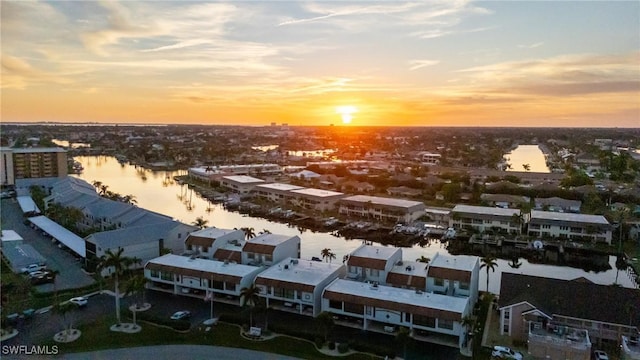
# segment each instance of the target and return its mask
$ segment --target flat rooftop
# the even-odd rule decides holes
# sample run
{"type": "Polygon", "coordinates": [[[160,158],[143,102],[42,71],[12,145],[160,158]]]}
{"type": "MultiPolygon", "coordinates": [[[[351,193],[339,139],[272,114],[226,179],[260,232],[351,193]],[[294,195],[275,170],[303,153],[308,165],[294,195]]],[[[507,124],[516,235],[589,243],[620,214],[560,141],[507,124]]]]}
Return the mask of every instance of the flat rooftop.
{"type": "Polygon", "coordinates": [[[247,184],[264,182],[264,180],[250,176],[244,175],[232,175],[228,176],[224,176],[223,179],[225,179],[239,183],[247,184]]]}
{"type": "Polygon", "coordinates": [[[392,257],[396,252],[401,251],[399,248],[378,246],[365,245],[358,248],[351,253],[350,256],[355,256],[365,258],[385,260],[385,261],[392,257]]]}
{"type": "MultiPolygon", "coordinates": [[[[226,235],[235,232],[242,231],[240,230],[228,229],[224,229],[211,227],[189,233],[189,236],[195,236],[215,239],[226,235]]],[[[244,235],[241,236],[244,237],[244,235]]]]}
{"type": "Polygon", "coordinates": [[[344,195],[343,193],[320,189],[310,188],[303,188],[305,189],[293,190],[292,193],[297,193],[295,194],[307,195],[317,197],[331,197],[344,195]]]}
{"type": "Polygon", "coordinates": [[[262,278],[274,280],[315,286],[319,284],[342,267],[345,265],[339,263],[334,263],[320,262],[309,260],[288,258],[272,266],[258,275],[258,278],[262,278]]]}
{"type": "Polygon", "coordinates": [[[475,256],[462,255],[452,256],[448,255],[444,255],[437,253],[430,262],[429,266],[433,267],[437,267],[457,270],[472,271],[479,260],[479,258],[475,256]]]}
{"type": "Polygon", "coordinates": [[[385,301],[402,304],[407,304],[415,306],[447,311],[461,314],[465,311],[469,299],[425,292],[418,293],[414,290],[380,285],[374,288],[371,284],[341,279],[337,279],[328,286],[325,290],[348,295],[385,301]]]}
{"type": "Polygon", "coordinates": [[[538,219],[558,221],[587,223],[594,224],[610,225],[610,224],[603,215],[590,215],[584,214],[564,213],[543,211],[533,210],[531,212],[531,220],[538,219]]]}
{"type": "Polygon", "coordinates": [[[20,241],[24,239],[18,234],[18,233],[13,230],[1,230],[1,234],[0,239],[2,242],[9,241],[20,241]]]}
{"type": "Polygon", "coordinates": [[[247,240],[247,243],[260,244],[267,245],[276,246],[293,238],[300,238],[296,235],[292,236],[286,235],[273,234],[265,233],[251,239],[247,240]]]}
{"type": "Polygon", "coordinates": [[[477,214],[481,214],[501,216],[512,216],[520,213],[520,209],[508,209],[493,207],[476,206],[466,205],[456,205],[452,210],[452,212],[457,212],[477,214]]]}
{"type": "Polygon", "coordinates": [[[167,254],[160,257],[149,260],[147,264],[154,264],[192,270],[194,270],[211,273],[229,275],[239,277],[243,277],[251,274],[256,271],[259,267],[234,263],[226,263],[222,261],[218,261],[214,260],[197,258],[193,259],[189,257],[172,254],[167,254]]]}
{"type": "Polygon", "coordinates": [[[290,184],[282,183],[272,183],[268,184],[261,184],[256,186],[256,188],[261,188],[273,190],[290,191],[295,190],[304,189],[304,187],[290,184]]]}
{"type": "Polygon", "coordinates": [[[421,262],[413,261],[404,261],[403,259],[402,264],[396,263],[390,272],[397,273],[407,275],[415,276],[426,277],[426,269],[429,264],[421,262]]]}
{"type": "Polygon", "coordinates": [[[57,147],[45,147],[41,148],[14,148],[12,149],[13,153],[57,153],[68,152],[65,149],[57,147]]]}
{"type": "Polygon", "coordinates": [[[341,200],[366,203],[370,202],[377,205],[383,205],[396,207],[409,208],[416,206],[424,206],[423,202],[400,199],[381,197],[361,195],[357,195],[344,198],[341,200]]]}

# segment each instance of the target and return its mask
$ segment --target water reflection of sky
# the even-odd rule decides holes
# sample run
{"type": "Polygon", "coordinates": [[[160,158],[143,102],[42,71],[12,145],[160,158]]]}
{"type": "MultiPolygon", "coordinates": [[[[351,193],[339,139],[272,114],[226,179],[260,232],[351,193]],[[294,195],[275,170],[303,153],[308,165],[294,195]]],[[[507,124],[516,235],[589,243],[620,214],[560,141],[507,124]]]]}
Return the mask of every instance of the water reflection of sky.
{"type": "MultiPolygon", "coordinates": [[[[222,228],[254,227],[256,234],[266,229],[274,233],[288,235],[298,235],[301,239],[301,254],[302,258],[320,257],[321,249],[330,248],[336,255],[336,261],[341,261],[342,257],[361,245],[362,240],[348,240],[326,233],[304,230],[259,218],[247,217],[235,212],[226,211],[220,204],[212,204],[185,185],[180,185],[173,181],[173,177],[185,173],[185,171],[174,172],[164,171],[155,172],[130,165],[121,165],[112,157],[75,157],[84,167],[83,174],[74,175],[91,183],[96,180],[108,186],[110,190],[124,195],[129,194],[134,195],[138,205],[143,208],[170,216],[184,223],[192,223],[198,216],[208,220],[210,225],[222,228]]],[[[507,260],[498,260],[498,267],[495,273],[490,273],[490,291],[498,292],[500,284],[499,274],[503,271],[565,279],[584,277],[596,283],[610,285],[616,280],[615,257],[610,256],[609,261],[612,270],[596,273],[574,268],[548,265],[531,264],[522,258],[522,266],[517,269],[510,268],[507,260]]],[[[433,241],[430,246],[421,247],[417,245],[411,248],[403,248],[403,259],[414,260],[423,256],[433,258],[437,252],[448,254],[447,250],[437,241],[433,241]]],[[[632,287],[631,279],[622,271],[618,280],[623,286],[632,287]]],[[[484,290],[486,282],[486,273],[483,269],[480,273],[480,288],[484,290]]]]}
{"type": "Polygon", "coordinates": [[[532,172],[550,173],[550,169],[548,168],[544,154],[541,150],[538,145],[520,145],[515,149],[504,156],[511,168],[506,171],[525,171],[523,164],[529,164],[531,173],[532,172]]]}

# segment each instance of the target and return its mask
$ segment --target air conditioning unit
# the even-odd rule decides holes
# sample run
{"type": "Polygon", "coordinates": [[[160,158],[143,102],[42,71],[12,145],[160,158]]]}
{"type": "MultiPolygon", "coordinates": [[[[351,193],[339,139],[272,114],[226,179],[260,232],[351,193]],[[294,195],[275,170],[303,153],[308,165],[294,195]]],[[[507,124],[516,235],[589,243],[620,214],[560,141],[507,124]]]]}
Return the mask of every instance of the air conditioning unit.
{"type": "Polygon", "coordinates": [[[287,264],[285,264],[284,267],[285,270],[288,270],[289,269],[289,265],[287,264]]]}
{"type": "Polygon", "coordinates": [[[291,262],[292,264],[297,265],[298,263],[298,259],[292,259],[291,262]]]}

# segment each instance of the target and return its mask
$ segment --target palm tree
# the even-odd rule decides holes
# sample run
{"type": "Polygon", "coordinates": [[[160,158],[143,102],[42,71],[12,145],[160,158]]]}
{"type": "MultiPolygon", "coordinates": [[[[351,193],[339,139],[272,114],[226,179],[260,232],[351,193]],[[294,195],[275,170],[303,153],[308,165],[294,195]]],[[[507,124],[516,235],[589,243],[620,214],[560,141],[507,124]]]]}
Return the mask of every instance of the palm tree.
{"type": "Polygon", "coordinates": [[[73,327],[73,319],[68,316],[75,306],[75,304],[68,302],[61,303],[56,303],[53,307],[54,313],[56,313],[60,316],[61,324],[62,322],[64,332],[67,336],[71,334],[71,331],[73,327]]]}
{"type": "Polygon", "coordinates": [[[403,358],[407,360],[407,345],[410,339],[410,330],[405,327],[400,327],[397,333],[395,338],[396,342],[403,346],[403,358]]]}
{"type": "Polygon", "coordinates": [[[522,263],[521,263],[519,258],[518,257],[514,257],[509,263],[508,265],[512,268],[517,269],[522,266],[522,263]]]}
{"type": "Polygon", "coordinates": [[[618,277],[621,270],[627,270],[628,266],[629,266],[625,255],[623,254],[619,254],[617,255],[615,264],[616,270],[616,276],[614,284],[618,284],[618,277]]]}
{"type": "Polygon", "coordinates": [[[100,195],[105,195],[109,192],[108,189],[108,185],[101,184],[100,187],[99,191],[100,195]]]}
{"type": "Polygon", "coordinates": [[[526,172],[530,171],[531,167],[530,164],[526,163],[528,164],[524,164],[522,165],[525,171],[528,171],[526,172]]]}
{"type": "Polygon", "coordinates": [[[246,240],[254,238],[256,236],[255,231],[256,230],[252,227],[243,227],[240,229],[244,232],[245,238],[246,240]]]}
{"type": "Polygon", "coordinates": [[[202,229],[206,228],[207,224],[208,224],[208,220],[207,220],[202,217],[197,217],[193,223],[192,223],[193,225],[202,229]]]}
{"type": "Polygon", "coordinates": [[[101,181],[94,180],[92,183],[92,184],[96,189],[100,189],[103,184],[101,181]]]}
{"type": "Polygon", "coordinates": [[[316,317],[315,322],[317,326],[322,332],[324,336],[325,343],[328,339],[328,335],[334,326],[334,322],[333,318],[331,314],[325,311],[321,313],[316,317]]]}
{"type": "MultiPolygon", "coordinates": [[[[330,256],[332,253],[330,248],[323,248],[325,249],[321,250],[321,256],[327,263],[330,256]]],[[[334,256],[335,258],[335,255],[334,256]]]]}
{"type": "Polygon", "coordinates": [[[495,270],[498,264],[497,263],[496,258],[490,255],[487,256],[483,257],[481,260],[482,265],[481,263],[480,269],[484,268],[486,269],[487,277],[487,285],[486,290],[488,294],[489,292],[489,271],[495,272],[495,270]]]}
{"type": "MultiPolygon", "coordinates": [[[[145,291],[147,280],[143,275],[136,275],[128,280],[125,286],[125,296],[132,294],[136,298],[135,305],[136,309],[140,308],[140,307],[146,303],[145,298],[145,291]],[[142,294],[141,298],[137,295],[142,294]]],[[[136,311],[132,311],[133,313],[133,323],[136,324],[136,311]]]]}
{"type": "Polygon", "coordinates": [[[426,257],[423,254],[421,257],[416,259],[417,262],[428,263],[430,262],[430,258],[426,257]]]}
{"type": "Polygon", "coordinates": [[[272,234],[272,232],[271,231],[267,229],[264,229],[259,233],[260,235],[265,234],[272,234]]]}
{"type": "Polygon", "coordinates": [[[250,287],[245,287],[241,289],[240,298],[241,302],[241,306],[248,306],[250,310],[250,327],[253,327],[252,316],[253,309],[254,309],[260,300],[259,296],[260,288],[255,286],[253,283],[250,287]]]}
{"type": "Polygon", "coordinates": [[[119,278],[129,267],[135,263],[140,261],[139,259],[123,256],[124,248],[119,247],[117,251],[113,252],[109,248],[100,259],[98,266],[98,272],[109,269],[109,271],[113,270],[116,313],[117,323],[121,324],[120,309],[120,301],[119,278]]]}
{"type": "Polygon", "coordinates": [[[336,259],[336,254],[332,252],[331,251],[328,255],[328,259],[330,263],[331,263],[333,259],[336,259]]]}

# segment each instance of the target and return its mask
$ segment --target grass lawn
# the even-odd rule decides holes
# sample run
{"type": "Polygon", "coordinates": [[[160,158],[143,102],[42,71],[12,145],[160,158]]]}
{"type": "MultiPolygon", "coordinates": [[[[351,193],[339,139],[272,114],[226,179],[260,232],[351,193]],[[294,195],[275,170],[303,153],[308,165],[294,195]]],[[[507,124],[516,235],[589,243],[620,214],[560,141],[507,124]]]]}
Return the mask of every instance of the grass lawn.
{"type": "MultiPolygon", "coordinates": [[[[128,334],[110,331],[109,327],[115,323],[115,317],[107,316],[93,324],[78,327],[82,332],[82,336],[77,341],[67,344],[57,344],[62,353],[83,352],[114,348],[177,344],[213,345],[248,349],[309,359],[332,359],[333,357],[320,354],[311,342],[289,337],[281,336],[265,341],[251,341],[240,336],[240,328],[235,325],[220,323],[212,328],[211,332],[207,333],[197,327],[192,328],[188,333],[181,333],[165,328],[146,323],[141,323],[142,331],[136,334],[128,334]]],[[[380,359],[379,357],[363,354],[354,354],[343,358],[348,360],[373,359],[380,359]]]]}

